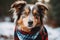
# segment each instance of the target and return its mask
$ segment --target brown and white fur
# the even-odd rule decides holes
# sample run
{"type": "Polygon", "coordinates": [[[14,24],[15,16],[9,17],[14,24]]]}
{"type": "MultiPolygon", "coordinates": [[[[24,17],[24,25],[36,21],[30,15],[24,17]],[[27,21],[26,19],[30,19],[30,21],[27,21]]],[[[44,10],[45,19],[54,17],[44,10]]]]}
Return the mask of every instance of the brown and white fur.
{"type": "Polygon", "coordinates": [[[37,4],[28,4],[24,1],[18,1],[14,2],[11,6],[11,10],[13,11],[13,17],[15,21],[14,21],[16,24],[15,30],[22,30],[24,32],[29,33],[27,34],[36,33],[37,31],[41,31],[43,28],[43,18],[46,10],[48,10],[45,4],[44,4],[40,2],[35,3],[37,4]]]}

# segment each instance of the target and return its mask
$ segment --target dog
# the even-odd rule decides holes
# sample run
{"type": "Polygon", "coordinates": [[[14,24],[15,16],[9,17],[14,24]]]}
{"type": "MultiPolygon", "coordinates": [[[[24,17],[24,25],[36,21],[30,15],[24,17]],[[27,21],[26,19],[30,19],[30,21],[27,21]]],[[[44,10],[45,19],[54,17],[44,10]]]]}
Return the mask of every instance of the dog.
{"type": "Polygon", "coordinates": [[[15,1],[11,6],[11,10],[13,11],[13,15],[14,21],[16,25],[15,24],[16,28],[15,26],[14,36],[14,40],[48,40],[48,34],[46,29],[43,25],[43,20],[45,13],[46,10],[48,10],[47,6],[44,4],[40,2],[38,2],[35,4],[27,4],[27,2],[25,1],[15,1]]]}

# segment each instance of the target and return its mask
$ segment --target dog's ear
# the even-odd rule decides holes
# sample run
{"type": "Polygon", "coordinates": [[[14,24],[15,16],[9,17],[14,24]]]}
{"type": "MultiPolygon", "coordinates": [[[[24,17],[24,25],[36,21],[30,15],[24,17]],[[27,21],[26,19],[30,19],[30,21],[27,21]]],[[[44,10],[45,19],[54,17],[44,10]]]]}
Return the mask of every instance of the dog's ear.
{"type": "Polygon", "coordinates": [[[43,11],[44,12],[48,10],[48,9],[47,5],[41,2],[37,2],[35,5],[37,5],[38,9],[43,11]]]}
{"type": "Polygon", "coordinates": [[[27,3],[24,1],[15,1],[11,6],[11,8],[15,8],[18,12],[18,9],[22,9],[27,3]]]}
{"type": "Polygon", "coordinates": [[[16,7],[20,8],[22,6],[27,4],[26,1],[15,1],[11,6],[11,8],[15,8],[16,7]]]}
{"type": "Polygon", "coordinates": [[[9,13],[13,14],[13,17],[16,23],[17,17],[17,12],[18,14],[20,10],[21,11],[27,3],[24,1],[15,1],[11,6],[10,11],[9,9],[9,13]]]}

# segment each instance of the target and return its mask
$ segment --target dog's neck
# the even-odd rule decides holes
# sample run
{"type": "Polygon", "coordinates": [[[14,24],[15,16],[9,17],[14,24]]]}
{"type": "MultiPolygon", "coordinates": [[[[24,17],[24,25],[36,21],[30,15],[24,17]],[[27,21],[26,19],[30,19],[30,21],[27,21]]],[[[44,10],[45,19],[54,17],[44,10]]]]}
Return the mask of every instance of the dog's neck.
{"type": "Polygon", "coordinates": [[[31,28],[33,29],[29,32],[24,31],[19,27],[17,27],[16,30],[18,30],[23,34],[32,34],[37,33],[37,32],[42,30],[43,29],[43,25],[40,29],[39,27],[31,28]]]}
{"type": "Polygon", "coordinates": [[[30,34],[21,30],[17,30],[16,32],[19,39],[20,40],[35,40],[38,36],[42,30],[43,28],[43,26],[40,30],[34,33],[32,31],[30,34]]]}
{"type": "Polygon", "coordinates": [[[22,40],[35,40],[39,34],[40,32],[39,31],[33,34],[25,34],[25,35],[21,33],[21,32],[17,30],[17,32],[16,32],[19,39],[22,40]]]}

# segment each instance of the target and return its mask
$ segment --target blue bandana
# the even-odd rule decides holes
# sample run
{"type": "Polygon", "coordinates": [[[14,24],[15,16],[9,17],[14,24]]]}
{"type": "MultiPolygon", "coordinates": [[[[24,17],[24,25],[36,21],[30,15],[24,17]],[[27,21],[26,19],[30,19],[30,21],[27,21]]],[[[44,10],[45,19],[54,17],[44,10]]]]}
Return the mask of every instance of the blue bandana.
{"type": "Polygon", "coordinates": [[[37,33],[33,34],[29,34],[23,35],[25,34],[19,33],[21,32],[17,30],[16,32],[19,39],[20,40],[35,40],[39,34],[39,30],[37,33]]]}

